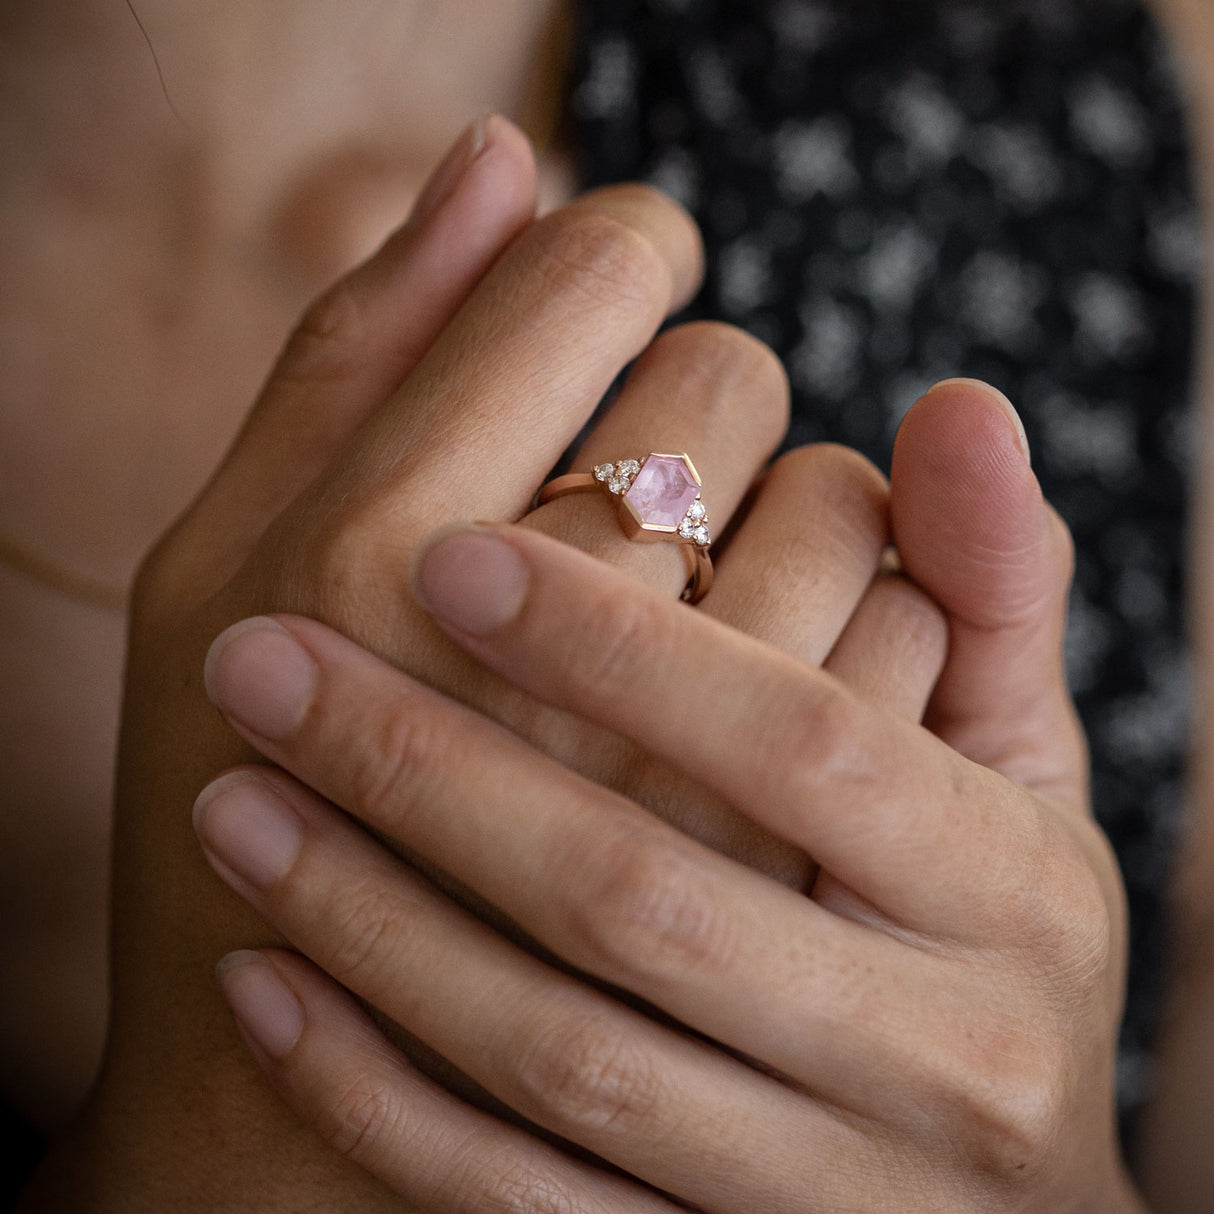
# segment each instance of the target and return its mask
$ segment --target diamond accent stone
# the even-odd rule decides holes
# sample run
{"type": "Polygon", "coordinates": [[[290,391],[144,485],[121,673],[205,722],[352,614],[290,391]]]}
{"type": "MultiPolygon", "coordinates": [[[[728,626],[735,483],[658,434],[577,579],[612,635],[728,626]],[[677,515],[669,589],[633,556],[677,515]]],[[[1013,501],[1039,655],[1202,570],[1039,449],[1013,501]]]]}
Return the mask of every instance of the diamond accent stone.
{"type": "Polygon", "coordinates": [[[693,539],[695,524],[688,518],[684,518],[678,528],[678,534],[683,538],[688,540],[693,539]]]}
{"type": "Polygon", "coordinates": [[[702,546],[707,546],[710,542],[710,537],[709,530],[705,525],[701,524],[695,527],[692,533],[692,538],[697,545],[702,546]]]}
{"type": "Polygon", "coordinates": [[[653,528],[675,530],[699,492],[699,485],[685,456],[650,454],[640,468],[627,492],[626,501],[641,525],[653,528]]]}
{"type": "Polygon", "coordinates": [[[629,487],[629,482],[625,478],[617,477],[612,477],[608,483],[608,487],[611,492],[618,495],[624,493],[629,487]]]}
{"type": "Polygon", "coordinates": [[[633,477],[640,471],[640,462],[630,459],[621,462],[618,467],[618,470],[621,475],[628,477],[633,477]]]}
{"type": "Polygon", "coordinates": [[[594,467],[594,475],[597,480],[601,482],[609,480],[615,472],[614,464],[606,463],[594,467]]]}
{"type": "Polygon", "coordinates": [[[705,520],[707,513],[706,507],[701,499],[696,498],[687,509],[687,516],[694,524],[705,520]]]}

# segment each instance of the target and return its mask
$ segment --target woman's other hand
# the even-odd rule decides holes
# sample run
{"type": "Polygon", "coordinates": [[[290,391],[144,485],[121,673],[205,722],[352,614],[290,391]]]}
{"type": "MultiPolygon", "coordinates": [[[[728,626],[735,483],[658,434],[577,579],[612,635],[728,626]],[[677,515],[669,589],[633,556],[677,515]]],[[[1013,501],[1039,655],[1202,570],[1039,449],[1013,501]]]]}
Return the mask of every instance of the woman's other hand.
{"type": "Polygon", "coordinates": [[[200,835],[217,870],[316,964],[445,1057],[515,1113],[629,1173],[635,1186],[444,1093],[407,1065],[346,994],[298,956],[239,953],[221,977],[256,1054],[285,1098],[333,1144],[435,1214],[503,1207],[660,1211],[675,1203],[711,1211],[1139,1210],[1115,1148],[1112,1083],[1124,953],[1124,911],[1114,862],[1088,811],[1084,746],[1063,684],[1060,647],[1071,551],[1062,525],[1042,502],[1017,435],[986,393],[956,382],[928,395],[905,422],[894,465],[893,512],[902,559],[947,609],[953,646],[927,716],[950,746],[906,718],[905,704],[873,705],[836,678],[633,583],[603,565],[519,527],[442,534],[421,557],[417,591],[450,636],[486,665],[543,701],[629,738],[823,866],[809,897],[713,851],[313,622],[291,617],[242,624],[219,640],[208,663],[211,693],[248,740],[303,783],[267,767],[228,773],[203,793],[196,812],[200,835]],[[334,805],[468,885],[543,946],[545,961],[526,954],[435,893],[334,805]]]}

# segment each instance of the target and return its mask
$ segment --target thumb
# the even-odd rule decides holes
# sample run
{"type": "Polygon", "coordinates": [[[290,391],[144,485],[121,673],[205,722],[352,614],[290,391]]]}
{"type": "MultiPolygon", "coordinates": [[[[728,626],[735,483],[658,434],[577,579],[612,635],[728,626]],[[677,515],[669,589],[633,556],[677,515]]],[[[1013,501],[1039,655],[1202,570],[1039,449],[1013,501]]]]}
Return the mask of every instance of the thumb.
{"type": "Polygon", "coordinates": [[[957,379],[936,384],[907,414],[896,438],[891,473],[891,520],[893,537],[906,573],[935,599],[949,619],[950,652],[924,721],[931,730],[965,756],[1043,794],[1079,808],[1087,805],[1087,751],[1065,680],[1063,650],[1067,596],[1074,556],[1066,525],[1045,502],[1031,466],[1020,420],[1002,393],[978,381],[957,379]]]}
{"type": "Polygon", "coordinates": [[[375,253],[312,303],[292,335],[244,425],[212,479],[159,546],[192,554],[201,596],[214,591],[240,565],[271,521],[330,464],[338,450],[404,381],[510,241],[534,219],[536,182],[533,153],[524,133],[500,116],[490,115],[464,130],[415,202],[411,216],[375,253]]]}

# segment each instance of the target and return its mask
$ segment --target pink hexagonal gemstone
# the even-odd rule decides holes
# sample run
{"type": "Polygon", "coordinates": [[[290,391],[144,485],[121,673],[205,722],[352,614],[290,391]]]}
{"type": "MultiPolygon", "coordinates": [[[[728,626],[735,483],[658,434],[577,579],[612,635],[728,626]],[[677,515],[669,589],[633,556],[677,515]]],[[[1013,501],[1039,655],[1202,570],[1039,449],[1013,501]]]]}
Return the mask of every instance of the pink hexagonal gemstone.
{"type": "Polygon", "coordinates": [[[650,454],[624,496],[642,525],[676,528],[700,489],[685,459],[681,456],[650,454]]]}

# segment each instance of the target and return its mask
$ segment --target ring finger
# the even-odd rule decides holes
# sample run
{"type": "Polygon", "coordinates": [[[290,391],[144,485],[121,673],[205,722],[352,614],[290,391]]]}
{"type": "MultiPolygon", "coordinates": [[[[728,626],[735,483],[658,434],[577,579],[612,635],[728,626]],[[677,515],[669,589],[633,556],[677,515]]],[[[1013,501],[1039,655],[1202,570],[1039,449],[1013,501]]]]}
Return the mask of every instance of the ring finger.
{"type": "MultiPolygon", "coordinates": [[[[714,322],[697,322],[671,329],[657,338],[636,363],[619,394],[582,443],[573,466],[584,474],[601,463],[643,458],[650,453],[687,453],[703,480],[702,500],[708,511],[705,521],[715,534],[723,528],[782,437],[788,421],[788,386],[782,367],[770,349],[738,328],[714,322]]],[[[677,542],[638,543],[628,540],[617,518],[623,503],[595,485],[596,492],[562,496],[537,508],[526,523],[634,573],[658,587],[679,591],[689,578],[677,542]]]]}

